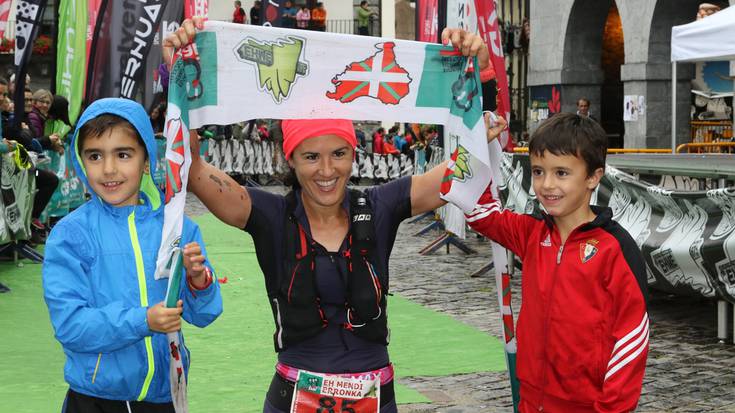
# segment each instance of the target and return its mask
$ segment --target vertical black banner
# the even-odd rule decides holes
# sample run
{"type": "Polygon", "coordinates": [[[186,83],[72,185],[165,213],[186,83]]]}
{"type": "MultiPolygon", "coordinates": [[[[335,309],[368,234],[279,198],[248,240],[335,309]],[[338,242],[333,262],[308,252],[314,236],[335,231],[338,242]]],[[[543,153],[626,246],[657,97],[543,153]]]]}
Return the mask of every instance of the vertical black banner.
{"type": "Polygon", "coordinates": [[[24,116],[24,99],[25,79],[27,72],[27,66],[30,60],[32,52],[33,44],[38,32],[42,15],[48,0],[23,0],[17,2],[16,23],[15,66],[15,90],[13,98],[15,107],[15,123],[21,122],[24,116]]]}
{"type": "Polygon", "coordinates": [[[141,101],[140,95],[146,77],[146,61],[159,29],[160,23],[165,11],[167,0],[106,0],[100,7],[88,69],[88,81],[85,101],[89,103],[97,99],[107,97],[121,97],[141,101]]]}
{"type": "Polygon", "coordinates": [[[163,96],[164,87],[159,76],[158,68],[163,62],[161,44],[165,37],[179,28],[180,24],[183,20],[184,12],[184,0],[168,0],[161,18],[159,27],[155,36],[146,60],[144,76],[142,80],[144,82],[142,92],[142,104],[149,111],[154,103],[159,103],[163,96]]]}

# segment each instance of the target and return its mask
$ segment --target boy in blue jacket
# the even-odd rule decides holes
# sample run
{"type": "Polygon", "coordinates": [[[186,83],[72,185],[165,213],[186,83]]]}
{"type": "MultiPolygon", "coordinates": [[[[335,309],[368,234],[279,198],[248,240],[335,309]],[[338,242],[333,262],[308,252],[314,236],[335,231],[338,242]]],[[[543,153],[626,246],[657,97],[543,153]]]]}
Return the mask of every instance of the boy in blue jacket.
{"type": "MultiPolygon", "coordinates": [[[[156,144],[149,119],[141,104],[125,99],[109,98],[96,101],[82,114],[73,138],[71,155],[74,167],[92,195],[90,200],[58,222],[51,232],[46,245],[43,273],[44,294],[57,340],[61,343],[66,357],[64,376],[70,386],[61,413],[174,412],[170,391],[168,342],[165,333],[179,331],[182,317],[190,324],[203,327],[213,322],[222,311],[222,301],[218,283],[214,280],[198,226],[186,217],[184,221],[181,241],[187,282],[183,282],[177,308],[166,308],[164,302],[168,279],[155,280],[154,276],[163,223],[163,195],[152,181],[156,163],[156,144]]],[[[181,351],[186,372],[189,368],[189,351],[181,351]]]]}

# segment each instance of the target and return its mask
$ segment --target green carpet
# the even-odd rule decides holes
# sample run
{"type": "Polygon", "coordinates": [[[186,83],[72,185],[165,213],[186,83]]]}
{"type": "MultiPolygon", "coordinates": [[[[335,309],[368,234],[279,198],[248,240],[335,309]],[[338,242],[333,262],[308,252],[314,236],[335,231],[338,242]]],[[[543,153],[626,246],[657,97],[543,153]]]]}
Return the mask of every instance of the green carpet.
{"type": "MultiPolygon", "coordinates": [[[[222,285],[224,312],[216,322],[204,329],[184,326],[186,342],[192,353],[189,394],[191,412],[258,412],[261,408],[265,391],[271,379],[276,358],[272,343],[273,321],[251,239],[244,232],[225,226],[209,214],[196,219],[202,228],[209,256],[219,277],[229,281],[222,285]]],[[[13,289],[12,293],[0,295],[0,351],[3,361],[0,371],[0,412],[58,412],[67,386],[63,382],[63,352],[53,336],[41,290],[40,265],[27,264],[21,269],[11,264],[3,262],[0,266],[0,281],[13,289]]],[[[389,298],[391,334],[390,352],[398,377],[415,376],[440,376],[462,373],[505,370],[501,341],[464,324],[398,296],[389,298]]],[[[399,403],[429,402],[424,395],[397,383],[396,392],[399,403]]]]}

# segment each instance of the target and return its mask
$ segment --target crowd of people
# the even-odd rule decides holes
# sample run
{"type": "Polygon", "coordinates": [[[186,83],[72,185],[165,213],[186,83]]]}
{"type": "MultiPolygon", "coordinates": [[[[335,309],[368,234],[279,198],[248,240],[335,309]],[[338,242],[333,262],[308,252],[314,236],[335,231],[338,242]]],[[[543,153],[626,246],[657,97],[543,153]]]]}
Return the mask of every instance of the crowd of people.
{"type": "MultiPolygon", "coordinates": [[[[15,79],[13,75],[9,80],[0,76],[0,115],[2,119],[2,152],[14,151],[19,144],[24,149],[40,159],[32,170],[35,180],[37,191],[34,201],[31,217],[31,238],[24,241],[33,247],[44,242],[47,232],[46,224],[41,221],[41,215],[59,184],[59,180],[55,173],[45,169],[44,152],[49,151],[63,154],[65,133],[61,133],[55,127],[56,121],[66,126],[63,130],[70,131],[74,126],[70,123],[68,113],[69,103],[65,97],[58,95],[54,96],[46,89],[33,90],[26,85],[24,93],[24,111],[23,119],[16,120],[14,103],[10,98],[15,90],[15,79]]],[[[30,84],[30,77],[26,76],[26,84],[30,84]]]]}
{"type": "MultiPolygon", "coordinates": [[[[281,19],[280,27],[320,31],[326,31],[327,23],[327,10],[322,2],[317,2],[314,8],[310,9],[306,3],[296,4],[289,0],[287,0],[281,10],[280,20],[281,19]]],[[[263,5],[261,0],[256,0],[251,8],[249,12],[249,20],[241,1],[237,0],[234,3],[234,9],[231,22],[241,24],[262,25],[261,12],[263,5]]],[[[368,1],[364,0],[356,7],[355,14],[357,30],[357,34],[367,36],[371,35],[370,30],[371,19],[379,17],[378,12],[370,7],[368,1]]]]}
{"type": "MultiPolygon", "coordinates": [[[[281,27],[320,31],[326,31],[326,24],[327,12],[322,2],[317,2],[314,8],[310,10],[306,3],[295,6],[292,1],[286,1],[282,10],[281,19],[281,27]]],[[[249,21],[240,1],[238,0],[234,2],[234,8],[232,22],[235,23],[257,25],[262,25],[261,12],[262,4],[261,0],[256,0],[251,8],[249,12],[249,21]]]]}

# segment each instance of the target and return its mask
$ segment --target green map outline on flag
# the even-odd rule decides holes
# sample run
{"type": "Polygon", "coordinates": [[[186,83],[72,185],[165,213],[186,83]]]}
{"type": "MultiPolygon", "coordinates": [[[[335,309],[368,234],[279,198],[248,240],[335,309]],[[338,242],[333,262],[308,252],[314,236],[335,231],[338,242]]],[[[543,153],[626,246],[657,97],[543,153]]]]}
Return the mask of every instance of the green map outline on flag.
{"type": "Polygon", "coordinates": [[[465,182],[473,177],[472,169],[470,166],[470,155],[467,149],[463,145],[458,145],[457,150],[457,154],[456,159],[452,161],[453,165],[447,167],[452,169],[452,174],[446,178],[455,180],[461,182],[465,182]]]}
{"type": "Polygon", "coordinates": [[[386,105],[396,105],[410,93],[410,86],[413,80],[409,72],[398,63],[395,51],[396,42],[384,42],[375,44],[376,52],[363,60],[351,62],[346,66],[344,71],[334,76],[331,81],[335,88],[334,92],[328,91],[325,96],[343,103],[349,103],[361,97],[366,97],[374,99],[386,105]],[[381,58],[378,79],[374,79],[373,75],[377,58],[381,58]]]}
{"type": "Polygon", "coordinates": [[[297,76],[304,77],[308,75],[309,65],[304,53],[306,42],[305,38],[294,36],[289,36],[271,41],[259,40],[249,36],[241,41],[234,49],[234,54],[239,61],[255,66],[258,74],[256,82],[258,90],[269,93],[277,105],[288,99],[294,85],[298,79],[297,76]]]}

